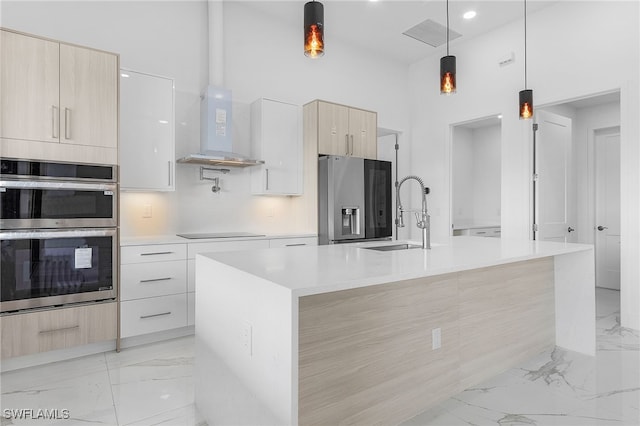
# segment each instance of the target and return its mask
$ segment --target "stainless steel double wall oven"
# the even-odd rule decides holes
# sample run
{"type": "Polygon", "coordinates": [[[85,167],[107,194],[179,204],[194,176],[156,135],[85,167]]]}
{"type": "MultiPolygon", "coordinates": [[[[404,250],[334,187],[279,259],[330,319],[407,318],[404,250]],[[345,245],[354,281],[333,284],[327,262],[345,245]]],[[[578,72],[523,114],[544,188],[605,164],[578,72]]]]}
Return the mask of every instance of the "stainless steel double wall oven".
{"type": "Polygon", "coordinates": [[[55,306],[72,303],[112,299],[116,297],[118,266],[117,210],[117,166],[23,160],[2,158],[0,174],[0,275],[0,313],[39,307],[55,306]]]}

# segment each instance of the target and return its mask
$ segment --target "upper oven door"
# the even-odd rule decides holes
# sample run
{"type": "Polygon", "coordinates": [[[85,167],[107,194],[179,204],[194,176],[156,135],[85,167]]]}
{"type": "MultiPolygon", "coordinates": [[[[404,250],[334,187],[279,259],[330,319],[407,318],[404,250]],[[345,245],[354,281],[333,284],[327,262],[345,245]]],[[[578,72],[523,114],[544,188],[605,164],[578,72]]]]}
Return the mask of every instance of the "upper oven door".
{"type": "Polygon", "coordinates": [[[8,230],[13,229],[103,227],[117,227],[117,203],[116,199],[117,187],[115,183],[88,183],[39,180],[0,180],[0,229],[8,230]]]}

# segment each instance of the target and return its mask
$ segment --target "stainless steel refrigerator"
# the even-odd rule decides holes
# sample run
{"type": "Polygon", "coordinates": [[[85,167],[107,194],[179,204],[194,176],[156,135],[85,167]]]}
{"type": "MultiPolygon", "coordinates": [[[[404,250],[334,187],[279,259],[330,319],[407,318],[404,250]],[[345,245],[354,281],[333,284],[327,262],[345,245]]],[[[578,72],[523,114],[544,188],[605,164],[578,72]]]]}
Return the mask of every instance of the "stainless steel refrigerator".
{"type": "Polygon", "coordinates": [[[392,235],[392,187],[391,162],[351,157],[333,156],[323,156],[319,158],[318,177],[318,236],[319,244],[330,244],[375,239],[390,239],[392,235]]]}

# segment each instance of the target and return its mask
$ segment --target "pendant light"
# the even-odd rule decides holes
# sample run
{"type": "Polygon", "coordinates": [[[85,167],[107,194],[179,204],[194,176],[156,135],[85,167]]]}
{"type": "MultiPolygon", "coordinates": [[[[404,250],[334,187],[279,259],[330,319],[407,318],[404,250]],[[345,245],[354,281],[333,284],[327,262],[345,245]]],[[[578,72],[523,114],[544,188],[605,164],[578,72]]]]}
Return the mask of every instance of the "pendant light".
{"type": "Polygon", "coordinates": [[[525,89],[519,92],[519,119],[532,119],[534,111],[533,102],[533,92],[531,89],[527,89],[527,22],[526,17],[527,13],[526,0],[524,0],[524,81],[525,89]]]}
{"type": "Polygon", "coordinates": [[[304,9],[304,54],[309,57],[314,58],[324,55],[324,43],[323,39],[324,33],[324,17],[323,4],[315,1],[310,1],[305,4],[304,9]]]}
{"type": "Polygon", "coordinates": [[[440,94],[451,94],[456,92],[456,57],[449,55],[449,0],[446,0],[446,18],[447,22],[446,29],[447,32],[446,37],[447,55],[440,59],[440,94]]]}

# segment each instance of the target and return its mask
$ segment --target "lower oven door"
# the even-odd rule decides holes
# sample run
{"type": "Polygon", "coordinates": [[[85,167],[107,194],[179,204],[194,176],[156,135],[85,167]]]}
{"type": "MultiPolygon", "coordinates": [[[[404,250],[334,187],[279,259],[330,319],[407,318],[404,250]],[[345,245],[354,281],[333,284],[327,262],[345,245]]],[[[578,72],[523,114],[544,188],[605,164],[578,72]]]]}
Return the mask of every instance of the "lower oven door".
{"type": "Polygon", "coordinates": [[[118,243],[116,229],[84,229],[80,230],[40,231],[35,230],[0,232],[1,259],[0,312],[4,312],[87,301],[111,299],[116,297],[118,243]]]}

